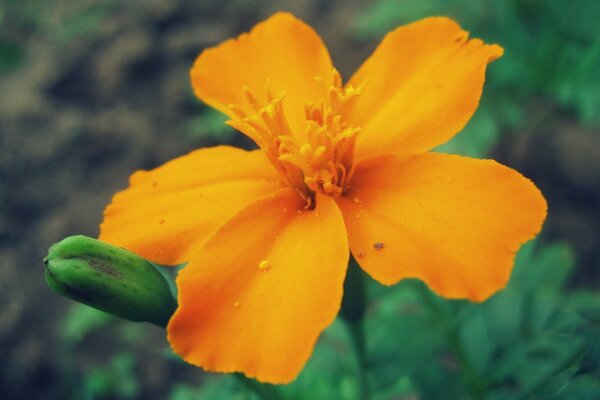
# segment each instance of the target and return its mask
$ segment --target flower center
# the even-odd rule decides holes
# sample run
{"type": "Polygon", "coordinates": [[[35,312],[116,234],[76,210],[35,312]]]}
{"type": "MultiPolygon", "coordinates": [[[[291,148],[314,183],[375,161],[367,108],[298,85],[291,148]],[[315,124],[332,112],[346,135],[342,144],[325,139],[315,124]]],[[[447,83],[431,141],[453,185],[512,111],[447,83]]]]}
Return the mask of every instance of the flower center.
{"type": "Polygon", "coordinates": [[[343,87],[340,74],[334,69],[330,77],[327,81],[318,76],[316,79],[322,89],[323,95],[319,101],[305,104],[304,117],[304,129],[299,132],[293,131],[288,123],[283,106],[285,94],[275,97],[267,84],[266,102],[261,103],[249,88],[243,88],[249,108],[236,105],[228,105],[235,115],[228,123],[250,137],[262,148],[281,177],[284,184],[296,190],[307,202],[307,206],[311,206],[317,192],[337,197],[344,191],[354,172],[354,146],[356,137],[360,129],[344,120],[344,113],[353,99],[361,93],[361,88],[343,87]]]}

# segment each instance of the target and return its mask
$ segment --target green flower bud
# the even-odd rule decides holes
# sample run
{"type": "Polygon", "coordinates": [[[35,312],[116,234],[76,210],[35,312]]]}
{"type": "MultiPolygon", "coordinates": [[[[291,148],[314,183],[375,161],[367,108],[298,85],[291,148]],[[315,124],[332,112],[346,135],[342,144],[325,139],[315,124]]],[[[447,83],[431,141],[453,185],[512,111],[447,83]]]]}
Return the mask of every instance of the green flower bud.
{"type": "Polygon", "coordinates": [[[128,320],[138,322],[146,321],[164,327],[177,307],[172,281],[148,261],[124,249],[84,236],[71,236],[52,246],[44,262],[46,266],[46,282],[52,290],[64,296],[103,311],[128,320]]]}

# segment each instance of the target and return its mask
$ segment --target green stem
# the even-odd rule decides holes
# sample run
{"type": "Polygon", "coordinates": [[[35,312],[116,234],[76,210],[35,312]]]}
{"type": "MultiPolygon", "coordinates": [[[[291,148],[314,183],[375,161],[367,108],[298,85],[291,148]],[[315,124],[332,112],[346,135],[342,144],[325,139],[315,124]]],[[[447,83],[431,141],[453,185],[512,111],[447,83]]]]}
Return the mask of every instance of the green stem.
{"type": "Polygon", "coordinates": [[[243,387],[256,394],[260,399],[265,400],[277,400],[281,399],[280,393],[273,385],[263,384],[253,379],[247,377],[240,373],[232,374],[236,379],[243,387]]]}
{"type": "Polygon", "coordinates": [[[357,386],[358,386],[359,399],[366,400],[369,398],[369,388],[367,378],[366,342],[364,325],[363,321],[357,321],[353,322],[348,322],[348,329],[352,342],[354,348],[358,366],[357,386]]]}
{"type": "Polygon", "coordinates": [[[366,281],[366,275],[352,258],[349,264],[346,279],[344,283],[344,294],[340,316],[346,323],[357,361],[357,376],[358,394],[360,400],[368,400],[370,396],[367,374],[366,335],[365,334],[364,317],[367,304],[366,281]]]}
{"type": "Polygon", "coordinates": [[[419,293],[424,301],[430,308],[444,331],[448,344],[458,363],[465,382],[470,392],[472,400],[483,400],[486,396],[486,390],[484,382],[480,379],[477,373],[471,364],[466,352],[462,346],[456,326],[452,321],[445,307],[441,305],[439,299],[434,296],[425,285],[418,285],[419,289],[419,293]]]}

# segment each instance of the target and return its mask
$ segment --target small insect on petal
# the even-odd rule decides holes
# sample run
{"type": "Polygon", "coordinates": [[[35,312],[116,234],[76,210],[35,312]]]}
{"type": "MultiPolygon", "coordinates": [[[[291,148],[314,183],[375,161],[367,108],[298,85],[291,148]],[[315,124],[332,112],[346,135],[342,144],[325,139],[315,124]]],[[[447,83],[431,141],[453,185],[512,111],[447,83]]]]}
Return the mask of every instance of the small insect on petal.
{"type": "Polygon", "coordinates": [[[385,246],[383,242],[375,242],[373,245],[374,249],[377,251],[378,251],[382,250],[385,246]]]}

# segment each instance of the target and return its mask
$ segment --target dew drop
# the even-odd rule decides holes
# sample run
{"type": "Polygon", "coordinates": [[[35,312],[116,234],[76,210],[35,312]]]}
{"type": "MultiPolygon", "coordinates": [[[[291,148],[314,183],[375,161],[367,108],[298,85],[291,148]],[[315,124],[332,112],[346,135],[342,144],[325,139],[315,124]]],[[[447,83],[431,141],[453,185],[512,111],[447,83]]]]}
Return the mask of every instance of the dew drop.
{"type": "Polygon", "coordinates": [[[241,305],[240,304],[239,302],[236,302],[232,305],[235,305],[233,306],[237,308],[241,305]]]}
{"type": "Polygon", "coordinates": [[[364,257],[365,253],[363,249],[361,248],[362,249],[358,249],[357,256],[360,257],[364,257]]]}
{"type": "Polygon", "coordinates": [[[283,211],[283,213],[287,214],[288,213],[288,209],[284,208],[283,211]]]}
{"type": "Polygon", "coordinates": [[[162,218],[159,222],[159,224],[164,224],[165,222],[164,218],[163,220],[162,218]]]}

